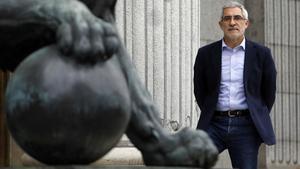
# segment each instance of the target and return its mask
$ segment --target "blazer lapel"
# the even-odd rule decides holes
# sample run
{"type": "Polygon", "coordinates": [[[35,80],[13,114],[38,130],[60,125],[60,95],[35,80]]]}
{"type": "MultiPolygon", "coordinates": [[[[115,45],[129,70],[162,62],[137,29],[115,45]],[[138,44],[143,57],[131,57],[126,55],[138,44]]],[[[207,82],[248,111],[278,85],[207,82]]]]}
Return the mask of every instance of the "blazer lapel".
{"type": "Polygon", "coordinates": [[[244,85],[247,86],[248,79],[250,75],[250,71],[249,71],[253,65],[254,60],[255,58],[254,56],[256,55],[256,51],[254,46],[251,42],[246,39],[246,47],[245,52],[244,69],[243,73],[244,75],[244,85]]]}
{"type": "Polygon", "coordinates": [[[221,78],[221,64],[222,48],[222,42],[221,40],[212,48],[213,50],[211,52],[211,64],[213,72],[212,76],[215,77],[216,77],[217,82],[219,85],[221,78]]]}

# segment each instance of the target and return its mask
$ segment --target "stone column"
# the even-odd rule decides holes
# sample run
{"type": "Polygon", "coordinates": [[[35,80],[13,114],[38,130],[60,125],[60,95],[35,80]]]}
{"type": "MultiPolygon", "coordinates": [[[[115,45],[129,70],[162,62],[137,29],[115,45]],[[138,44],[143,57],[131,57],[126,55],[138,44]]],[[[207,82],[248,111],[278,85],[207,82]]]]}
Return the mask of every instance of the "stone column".
{"type": "Polygon", "coordinates": [[[277,70],[277,90],[275,103],[272,110],[271,115],[275,130],[277,140],[276,145],[267,149],[267,162],[269,166],[280,166],[280,168],[287,167],[295,168],[299,167],[300,159],[300,122],[299,124],[300,118],[299,114],[300,108],[300,67],[299,69],[300,61],[299,57],[300,51],[300,24],[299,20],[300,16],[300,0],[265,0],[265,44],[271,49],[277,70]]]}

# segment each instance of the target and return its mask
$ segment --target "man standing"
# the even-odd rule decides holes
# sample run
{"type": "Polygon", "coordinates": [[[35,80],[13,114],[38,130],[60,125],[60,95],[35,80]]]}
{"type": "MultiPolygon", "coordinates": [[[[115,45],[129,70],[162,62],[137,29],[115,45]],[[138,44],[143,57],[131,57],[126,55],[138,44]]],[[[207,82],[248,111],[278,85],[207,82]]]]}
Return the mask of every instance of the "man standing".
{"type": "Polygon", "coordinates": [[[263,142],[269,145],[275,144],[275,136],[269,115],[275,99],[276,83],[276,69],[269,49],[245,38],[244,33],[249,24],[248,18],[248,14],[244,6],[237,2],[230,2],[223,6],[221,19],[219,22],[220,27],[224,33],[223,39],[203,47],[199,49],[194,67],[194,91],[197,102],[201,110],[201,115],[198,124],[197,129],[203,129],[211,136],[220,153],[227,148],[234,168],[247,169],[257,169],[257,159],[259,146],[263,142]]]}

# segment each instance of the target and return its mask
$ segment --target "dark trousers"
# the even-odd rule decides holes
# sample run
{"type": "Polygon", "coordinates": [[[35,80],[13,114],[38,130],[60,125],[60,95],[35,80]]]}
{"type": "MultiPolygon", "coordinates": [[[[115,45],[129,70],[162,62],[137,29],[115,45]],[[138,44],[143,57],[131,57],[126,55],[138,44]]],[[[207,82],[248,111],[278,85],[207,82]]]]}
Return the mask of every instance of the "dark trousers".
{"type": "Polygon", "coordinates": [[[207,132],[217,147],[220,153],[226,149],[228,150],[233,168],[246,169],[257,169],[257,165],[258,151],[259,147],[262,142],[262,140],[258,134],[250,116],[248,115],[246,116],[236,117],[214,116],[209,126],[207,132]]]}

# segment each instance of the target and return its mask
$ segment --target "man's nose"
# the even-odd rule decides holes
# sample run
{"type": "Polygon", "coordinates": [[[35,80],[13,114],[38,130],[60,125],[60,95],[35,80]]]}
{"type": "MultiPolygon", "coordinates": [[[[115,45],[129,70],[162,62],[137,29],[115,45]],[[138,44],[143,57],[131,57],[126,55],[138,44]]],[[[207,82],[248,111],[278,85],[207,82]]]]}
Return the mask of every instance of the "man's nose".
{"type": "Polygon", "coordinates": [[[230,25],[235,25],[236,23],[236,22],[232,16],[229,22],[230,25]]]}

